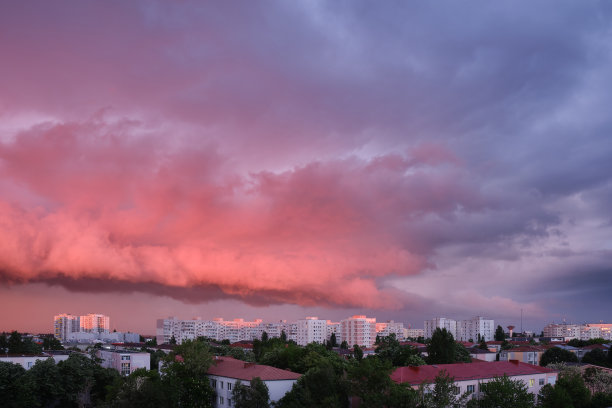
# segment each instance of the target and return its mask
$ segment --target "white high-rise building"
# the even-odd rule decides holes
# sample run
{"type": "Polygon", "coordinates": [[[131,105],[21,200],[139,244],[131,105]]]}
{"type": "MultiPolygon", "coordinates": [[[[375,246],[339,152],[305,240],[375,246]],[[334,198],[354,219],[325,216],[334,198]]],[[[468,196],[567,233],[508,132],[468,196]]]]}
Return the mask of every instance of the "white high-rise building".
{"type": "Polygon", "coordinates": [[[368,318],[364,315],[355,315],[349,318],[341,320],[340,325],[340,338],[338,342],[346,341],[349,347],[356,345],[363,347],[371,347],[374,345],[376,338],[376,318],[368,318]]]}
{"type": "Polygon", "coordinates": [[[80,332],[80,316],[76,316],[69,314],[62,314],[54,316],[54,337],[62,342],[67,341],[71,333],[80,332]]]}
{"type": "Polygon", "coordinates": [[[456,340],[463,341],[470,341],[477,342],[481,340],[490,341],[494,339],[495,331],[495,327],[494,320],[484,319],[486,318],[478,316],[471,319],[458,321],[457,324],[457,333],[456,340]]]}
{"type": "Polygon", "coordinates": [[[442,317],[438,317],[433,319],[424,321],[424,338],[431,338],[434,331],[438,328],[445,329],[452,334],[455,339],[457,339],[457,322],[454,320],[442,317]]]}
{"type": "Polygon", "coordinates": [[[110,320],[108,316],[100,314],[88,314],[80,317],[81,331],[85,332],[98,333],[108,333],[110,330],[110,320]]]}
{"type": "Polygon", "coordinates": [[[390,334],[395,334],[396,339],[400,341],[404,341],[404,327],[403,323],[399,322],[394,322],[392,319],[391,321],[383,322],[376,323],[376,332],[379,337],[386,337],[392,335],[390,334]]]}
{"type": "Polygon", "coordinates": [[[297,344],[303,346],[314,342],[324,344],[327,336],[327,324],[326,320],[319,319],[316,317],[307,317],[304,319],[297,321],[297,344]]]}

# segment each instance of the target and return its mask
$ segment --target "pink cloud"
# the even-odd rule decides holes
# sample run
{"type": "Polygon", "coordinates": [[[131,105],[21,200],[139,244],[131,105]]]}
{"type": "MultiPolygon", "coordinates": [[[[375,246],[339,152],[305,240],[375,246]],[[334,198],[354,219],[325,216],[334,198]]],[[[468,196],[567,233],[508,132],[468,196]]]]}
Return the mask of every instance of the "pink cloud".
{"type": "Polygon", "coordinates": [[[122,120],[111,123],[96,121],[36,125],[0,146],[0,169],[5,193],[0,201],[0,222],[4,232],[0,240],[0,266],[6,281],[29,282],[68,278],[74,281],[100,279],[126,284],[159,285],[169,288],[216,287],[228,297],[305,305],[325,304],[374,308],[401,308],[406,302],[400,293],[385,289],[380,279],[391,276],[416,274],[428,264],[427,253],[413,249],[392,226],[426,214],[451,212],[458,201],[467,207],[482,205],[480,198],[462,179],[457,169],[430,174],[417,170],[409,172],[410,160],[396,154],[368,160],[353,158],[309,163],[280,173],[262,172],[245,175],[232,170],[228,160],[210,146],[186,145],[178,138],[171,144],[161,137],[138,138],[139,122],[122,120]]]}

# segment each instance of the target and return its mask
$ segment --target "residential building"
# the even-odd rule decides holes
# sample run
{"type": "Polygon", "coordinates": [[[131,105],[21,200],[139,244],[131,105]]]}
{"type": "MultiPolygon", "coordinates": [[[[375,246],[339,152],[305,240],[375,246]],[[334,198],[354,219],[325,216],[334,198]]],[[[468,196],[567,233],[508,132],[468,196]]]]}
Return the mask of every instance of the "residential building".
{"type": "Polygon", "coordinates": [[[323,344],[325,343],[327,335],[327,324],[326,320],[319,319],[316,317],[307,317],[304,319],[297,321],[297,344],[303,346],[313,342],[323,344]]]}
{"type": "Polygon", "coordinates": [[[66,341],[71,333],[80,332],[80,316],[76,316],[69,314],[62,314],[54,316],[54,334],[55,338],[62,342],[66,341]]]}
{"type": "Polygon", "coordinates": [[[479,342],[480,340],[489,341],[493,340],[494,338],[496,328],[493,320],[486,319],[483,317],[478,316],[471,319],[465,320],[461,320],[456,323],[456,340],[463,341],[468,341],[479,342]]]}
{"type": "Polygon", "coordinates": [[[403,367],[396,368],[390,378],[397,383],[407,383],[416,389],[422,384],[431,389],[436,377],[444,370],[449,376],[454,378],[455,385],[459,394],[470,392],[475,399],[480,396],[481,385],[494,379],[506,375],[512,380],[519,380],[524,382],[529,392],[537,396],[544,385],[548,384],[555,385],[557,378],[557,374],[554,370],[513,360],[508,362],[497,361],[485,363],[477,363],[467,364],[463,363],[430,365],[403,367]]]}
{"type": "Polygon", "coordinates": [[[501,350],[499,360],[504,361],[516,360],[522,362],[534,365],[539,365],[541,357],[548,347],[526,345],[510,349],[505,350],[501,350]]]}
{"type": "Polygon", "coordinates": [[[270,402],[275,402],[282,398],[292,387],[302,375],[289,371],[269,366],[246,362],[228,357],[216,357],[207,373],[210,383],[216,394],[216,399],[214,405],[215,408],[221,408],[234,406],[232,393],[237,381],[249,386],[251,380],[258,376],[265,384],[269,389],[270,402]]]}
{"type": "Polygon", "coordinates": [[[368,318],[364,315],[355,315],[349,318],[341,320],[340,325],[340,338],[338,342],[346,341],[350,348],[351,347],[356,344],[362,347],[371,347],[375,344],[376,336],[376,318],[368,318]]]}
{"type": "Polygon", "coordinates": [[[54,360],[56,364],[61,361],[67,360],[71,352],[62,352],[58,352],[48,353],[44,352],[40,354],[35,355],[31,355],[11,354],[0,355],[0,362],[12,363],[20,365],[27,370],[33,367],[38,360],[46,360],[50,358],[54,360]]]}
{"type": "Polygon", "coordinates": [[[469,349],[468,350],[471,358],[473,359],[490,362],[496,361],[497,357],[497,353],[493,351],[488,350],[484,350],[477,347],[473,347],[469,349]]]}
{"type": "Polygon", "coordinates": [[[454,320],[442,317],[438,317],[433,319],[424,321],[424,330],[425,338],[431,338],[434,332],[438,328],[445,329],[452,334],[455,339],[457,338],[457,322],[454,320]]]}
{"type": "Polygon", "coordinates": [[[403,323],[391,320],[386,322],[379,322],[375,324],[376,331],[378,336],[383,337],[389,336],[393,333],[399,341],[404,341],[404,327],[403,323]]]}
{"type": "Polygon", "coordinates": [[[80,317],[81,331],[85,332],[100,333],[108,333],[110,330],[109,317],[105,315],[99,314],[88,314],[80,317]]]}
{"type": "Polygon", "coordinates": [[[125,376],[130,374],[137,369],[143,368],[150,371],[151,354],[147,352],[142,352],[126,350],[108,350],[102,349],[97,351],[97,355],[101,360],[101,366],[107,368],[112,368],[118,371],[120,374],[125,376]]]}
{"type": "Polygon", "coordinates": [[[240,318],[227,321],[221,318],[215,318],[212,320],[202,320],[198,318],[187,320],[180,320],[174,317],[169,317],[168,319],[157,319],[157,330],[156,335],[158,344],[169,343],[173,336],[179,345],[186,340],[193,340],[199,337],[206,337],[217,341],[221,341],[226,339],[233,343],[246,340],[260,339],[264,331],[271,338],[276,337],[280,337],[283,331],[284,331],[288,339],[297,341],[297,324],[284,321],[273,323],[264,323],[260,318],[253,321],[246,321],[240,318]]]}
{"type": "Polygon", "coordinates": [[[409,329],[404,329],[404,338],[407,339],[416,339],[420,337],[425,337],[425,333],[424,329],[415,329],[407,328],[409,329]]]}
{"type": "Polygon", "coordinates": [[[612,324],[608,323],[569,324],[565,323],[557,324],[551,323],[544,327],[543,331],[544,337],[563,337],[566,341],[573,339],[587,340],[597,338],[602,338],[606,340],[612,340],[612,324]]]}

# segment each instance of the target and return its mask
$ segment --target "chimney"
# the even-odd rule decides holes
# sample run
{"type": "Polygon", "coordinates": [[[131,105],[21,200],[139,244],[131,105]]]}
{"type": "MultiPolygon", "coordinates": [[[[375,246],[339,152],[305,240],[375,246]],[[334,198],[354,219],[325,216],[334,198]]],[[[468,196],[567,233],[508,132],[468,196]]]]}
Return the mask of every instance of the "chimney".
{"type": "Polygon", "coordinates": [[[511,363],[517,365],[519,365],[519,361],[515,359],[512,359],[508,361],[511,363]]]}

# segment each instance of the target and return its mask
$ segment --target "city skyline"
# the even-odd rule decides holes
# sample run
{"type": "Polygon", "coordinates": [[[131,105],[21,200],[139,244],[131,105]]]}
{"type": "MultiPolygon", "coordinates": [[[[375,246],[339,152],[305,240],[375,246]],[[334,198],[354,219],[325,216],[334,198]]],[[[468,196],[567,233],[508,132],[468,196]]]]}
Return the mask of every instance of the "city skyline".
{"type": "Polygon", "coordinates": [[[53,315],[67,311],[82,315],[94,310],[112,316],[116,330],[144,331],[163,316],[237,316],[270,320],[365,315],[417,325],[437,315],[463,320],[481,314],[534,332],[551,321],[612,321],[612,215],[612,148],[609,86],[612,81],[612,6],[606,2],[524,1],[503,4],[480,1],[466,3],[287,2],[202,4],[195,2],[146,1],[98,3],[67,0],[51,4],[4,3],[0,5],[0,53],[3,57],[0,85],[0,330],[47,331],[53,315]]]}

